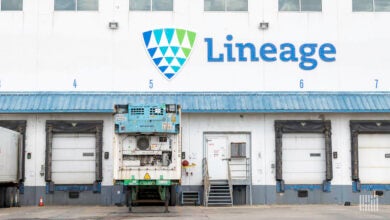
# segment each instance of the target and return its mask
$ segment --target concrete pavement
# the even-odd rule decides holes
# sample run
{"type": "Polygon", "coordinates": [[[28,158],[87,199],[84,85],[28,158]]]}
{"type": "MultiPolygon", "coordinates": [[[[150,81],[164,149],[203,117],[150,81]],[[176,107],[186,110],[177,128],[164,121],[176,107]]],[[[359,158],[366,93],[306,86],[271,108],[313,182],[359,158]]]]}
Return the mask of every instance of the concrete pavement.
{"type": "Polygon", "coordinates": [[[111,220],[142,219],[154,219],[207,220],[211,219],[220,220],[246,220],[273,219],[277,220],[282,219],[321,219],[325,220],[372,219],[390,219],[390,205],[379,206],[379,210],[374,212],[367,212],[359,211],[359,206],[323,205],[258,205],[256,206],[215,207],[191,206],[184,206],[170,207],[170,213],[162,213],[163,207],[150,206],[148,207],[134,207],[133,213],[129,213],[126,207],[106,206],[58,206],[30,207],[12,208],[0,209],[0,219],[78,219],[87,220],[91,219],[103,220],[107,219],[111,220]]]}

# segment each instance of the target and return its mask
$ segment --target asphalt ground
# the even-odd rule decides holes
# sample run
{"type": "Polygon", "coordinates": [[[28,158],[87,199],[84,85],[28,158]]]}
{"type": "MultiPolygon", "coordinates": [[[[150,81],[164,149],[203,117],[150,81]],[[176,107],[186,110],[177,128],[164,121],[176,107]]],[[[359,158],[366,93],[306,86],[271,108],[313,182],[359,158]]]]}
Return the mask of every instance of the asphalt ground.
{"type": "Polygon", "coordinates": [[[157,219],[204,220],[213,219],[220,220],[230,220],[273,219],[277,220],[282,219],[322,219],[326,220],[371,219],[385,219],[390,220],[390,205],[380,205],[377,211],[361,211],[357,205],[348,206],[336,205],[257,205],[255,206],[215,207],[191,206],[183,206],[169,207],[170,213],[163,213],[164,207],[155,206],[143,207],[134,207],[132,213],[129,213],[126,207],[106,206],[55,206],[33,207],[6,208],[0,209],[0,219],[60,219],[103,220],[107,219],[111,220],[134,219],[157,219]]]}

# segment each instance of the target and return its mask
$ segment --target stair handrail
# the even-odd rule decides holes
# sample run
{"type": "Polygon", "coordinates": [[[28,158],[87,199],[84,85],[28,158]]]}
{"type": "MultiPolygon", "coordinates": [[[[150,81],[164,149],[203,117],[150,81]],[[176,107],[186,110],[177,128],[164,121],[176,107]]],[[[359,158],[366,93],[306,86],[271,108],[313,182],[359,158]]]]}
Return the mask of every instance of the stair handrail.
{"type": "Polygon", "coordinates": [[[232,191],[233,193],[232,184],[232,179],[231,175],[230,162],[232,161],[228,160],[228,179],[229,189],[231,201],[232,207],[233,205],[233,195],[232,191]]]}
{"type": "Polygon", "coordinates": [[[231,170],[231,178],[233,183],[236,180],[242,180],[242,178],[245,182],[245,184],[249,184],[250,180],[250,158],[239,158],[235,159],[231,159],[229,166],[231,170]],[[239,159],[244,160],[244,163],[238,162],[236,161],[241,160],[239,159]],[[237,172],[241,174],[242,175],[235,175],[237,172]],[[237,170],[236,167],[239,167],[237,170]]]}
{"type": "Polygon", "coordinates": [[[251,161],[250,158],[246,158],[246,177],[245,179],[247,184],[250,184],[250,177],[251,177],[250,173],[251,169],[250,171],[251,163],[250,165],[251,161]]]}
{"type": "Polygon", "coordinates": [[[204,194],[203,198],[204,204],[204,206],[208,206],[208,196],[210,189],[210,183],[209,178],[208,165],[207,158],[203,158],[203,176],[204,194]]]}

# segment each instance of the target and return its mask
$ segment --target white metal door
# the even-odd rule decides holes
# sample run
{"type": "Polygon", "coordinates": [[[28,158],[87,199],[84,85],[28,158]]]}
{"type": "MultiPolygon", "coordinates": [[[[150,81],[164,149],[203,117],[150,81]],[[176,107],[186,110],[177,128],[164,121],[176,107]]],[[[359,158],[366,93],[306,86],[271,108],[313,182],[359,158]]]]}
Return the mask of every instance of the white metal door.
{"type": "Polygon", "coordinates": [[[326,167],[325,156],[325,138],[323,134],[283,134],[282,157],[283,178],[286,184],[321,184],[325,178],[326,167]]]}
{"type": "Polygon", "coordinates": [[[359,166],[359,178],[361,183],[370,184],[386,184],[390,183],[390,134],[358,134],[358,144],[359,166]]]}
{"type": "Polygon", "coordinates": [[[55,184],[92,184],[96,178],[95,172],[96,150],[96,140],[94,134],[81,134],[74,133],[70,134],[53,134],[52,153],[52,179],[55,184]]]}
{"type": "Polygon", "coordinates": [[[228,179],[227,166],[227,138],[225,137],[208,137],[207,139],[206,137],[207,155],[207,156],[209,176],[211,180],[226,180],[228,179]]]}

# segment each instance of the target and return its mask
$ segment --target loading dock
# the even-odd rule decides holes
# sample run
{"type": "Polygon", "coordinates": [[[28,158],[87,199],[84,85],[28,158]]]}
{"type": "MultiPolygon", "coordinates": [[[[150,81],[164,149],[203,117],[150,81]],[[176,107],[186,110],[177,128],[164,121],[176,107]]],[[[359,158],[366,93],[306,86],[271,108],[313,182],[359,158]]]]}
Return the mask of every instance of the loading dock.
{"type": "Polygon", "coordinates": [[[277,192],[283,192],[287,189],[293,189],[298,191],[298,197],[307,197],[307,190],[321,189],[325,192],[330,190],[330,182],[333,176],[332,167],[332,160],[331,156],[332,152],[331,137],[331,125],[330,121],[310,120],[287,120],[289,121],[275,120],[275,143],[276,173],[275,177],[277,182],[277,192]]]}
{"type": "MultiPolygon", "coordinates": [[[[162,99],[177,100],[185,104],[186,110],[183,121],[183,146],[185,158],[196,165],[182,172],[183,179],[182,185],[178,187],[178,193],[184,191],[199,192],[199,200],[202,204],[203,197],[202,160],[206,157],[205,148],[205,135],[215,136],[227,136],[225,150],[232,152],[232,143],[237,150],[246,142],[246,157],[251,163],[250,168],[253,187],[251,192],[246,184],[233,185],[233,204],[240,204],[240,201],[253,199],[253,204],[300,204],[304,203],[319,204],[329,203],[338,204],[348,201],[355,205],[359,200],[359,193],[352,193],[350,146],[350,120],[376,119],[381,128],[386,125],[384,120],[390,120],[389,113],[372,112],[363,104],[380,98],[381,103],[387,103],[385,95],[370,94],[357,94],[323,93],[286,94],[278,97],[272,93],[255,93],[235,95],[225,94],[177,94],[148,94],[144,95],[129,93],[111,94],[109,99],[104,96],[93,96],[88,93],[51,94],[45,103],[51,100],[66,100],[67,105],[62,108],[63,113],[47,113],[50,105],[38,105],[34,111],[39,113],[31,113],[27,111],[23,114],[15,113],[19,109],[5,109],[10,113],[2,114],[0,119],[27,120],[28,124],[27,130],[26,181],[25,194],[21,196],[22,205],[35,205],[39,200],[39,196],[43,195],[46,204],[54,205],[63,204],[90,204],[113,205],[124,201],[123,187],[112,183],[113,153],[114,126],[112,113],[106,113],[102,111],[112,111],[106,103],[118,100],[135,103],[141,100],[148,102],[162,99]],[[70,186],[79,187],[79,184],[58,184],[54,181],[55,190],[53,194],[46,194],[45,172],[41,172],[41,167],[45,168],[45,131],[47,120],[60,120],[70,122],[63,127],[69,127],[69,134],[81,133],[74,130],[72,123],[81,123],[85,120],[104,120],[104,152],[110,153],[110,157],[103,157],[104,167],[104,180],[101,193],[93,194],[91,184],[81,184],[88,188],[89,192],[80,192],[80,198],[69,200],[67,192],[59,192],[60,188],[69,192],[70,186]],[[279,183],[275,181],[276,171],[275,149],[276,143],[275,136],[281,138],[282,147],[297,138],[296,144],[312,145],[311,140],[320,151],[307,156],[312,159],[321,159],[322,163],[312,160],[313,164],[323,167],[323,163],[327,164],[327,157],[323,158],[323,146],[328,147],[330,131],[322,117],[332,122],[332,141],[334,145],[334,177],[330,193],[323,193],[323,187],[318,178],[309,183],[299,182],[287,176],[282,176],[286,182],[283,193],[275,193],[279,183]],[[310,112],[286,113],[277,112],[281,108],[274,103],[285,103],[288,110],[296,106],[294,100],[305,100],[306,111],[310,111],[327,97],[333,97],[327,101],[336,100],[341,113],[314,113],[310,112]],[[281,136],[274,128],[275,120],[292,120],[296,122],[299,129],[295,129],[287,124],[282,126],[281,136]],[[242,112],[251,107],[256,111],[272,107],[275,113],[231,113],[232,111],[242,112]],[[359,111],[367,111],[367,113],[356,113],[356,108],[348,111],[349,103],[358,103],[359,111]],[[76,101],[82,103],[92,103],[83,110],[75,109],[76,101]],[[308,198],[297,198],[297,190],[308,191],[308,198]],[[234,136],[242,133],[249,136],[249,142],[245,139],[229,139],[234,136]],[[213,99],[222,104],[217,106],[209,105],[207,101],[213,99]],[[245,185],[246,199],[236,194],[244,191],[241,185],[245,185]],[[276,101],[268,100],[268,96],[276,97],[276,101]],[[257,100],[266,100],[262,102],[252,101],[255,96],[257,100]],[[87,115],[86,111],[98,112],[87,115]],[[71,111],[81,111],[72,115],[71,111]],[[248,100],[238,103],[237,100],[248,100]],[[310,127],[301,131],[302,127],[310,127]],[[256,106],[262,103],[266,106],[256,106]],[[309,121],[315,121],[312,126],[309,121]],[[28,158],[30,152],[32,157],[28,158]]],[[[30,93],[26,95],[17,93],[11,98],[19,103],[29,103],[33,99],[42,99],[42,94],[30,93]]],[[[377,192],[388,184],[369,184],[368,177],[361,176],[362,188],[375,186],[377,192]]],[[[370,138],[362,137],[367,134],[361,133],[358,137],[358,142],[369,142],[370,138]]],[[[388,203],[388,193],[384,192],[380,202],[388,203]]],[[[51,132],[54,137],[68,133],[59,131],[51,132]]],[[[320,171],[324,180],[330,169],[320,171]]],[[[92,130],[84,135],[95,134],[97,130],[92,130]]],[[[321,111],[325,111],[330,104],[322,107],[321,111]]],[[[290,169],[282,164],[282,170],[290,169]]],[[[283,159],[286,154],[281,147],[283,159]]],[[[245,159],[238,156],[237,160],[245,159]]],[[[379,127],[374,122],[372,126],[379,127]]],[[[386,142],[386,137],[380,139],[386,142]]],[[[235,158],[231,157],[231,164],[235,158]]],[[[54,125],[59,130],[60,126],[54,125]]]]}
{"type": "Polygon", "coordinates": [[[377,121],[350,121],[351,137],[351,159],[352,169],[353,191],[358,193],[362,190],[377,191],[382,191],[379,194],[383,195],[383,191],[390,191],[390,176],[388,175],[390,172],[390,121],[379,120],[377,121]]]}
{"type": "MultiPolygon", "coordinates": [[[[47,183],[46,192],[53,193],[56,191],[66,191],[70,193],[69,197],[73,196],[72,192],[89,191],[100,192],[100,183],[102,180],[102,137],[103,121],[46,121],[46,154],[45,179],[47,183]]],[[[79,197],[78,194],[74,197],[79,197]]]]}

